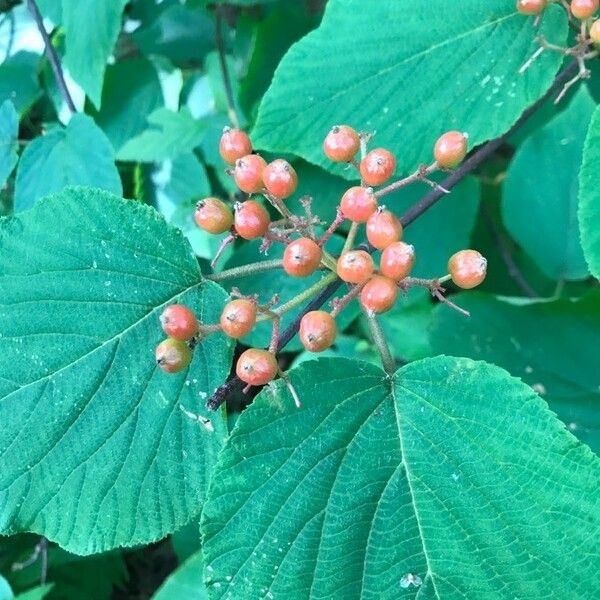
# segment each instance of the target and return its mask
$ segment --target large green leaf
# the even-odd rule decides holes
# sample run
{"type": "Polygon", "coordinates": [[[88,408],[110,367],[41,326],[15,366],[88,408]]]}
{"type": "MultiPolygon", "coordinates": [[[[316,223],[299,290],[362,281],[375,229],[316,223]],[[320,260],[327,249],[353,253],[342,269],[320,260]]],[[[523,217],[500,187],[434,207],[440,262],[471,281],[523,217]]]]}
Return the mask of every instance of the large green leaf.
{"type": "Polygon", "coordinates": [[[600,106],[595,111],[586,137],[583,156],[583,162],[579,177],[580,192],[579,199],[579,225],[581,233],[581,242],[586,260],[591,272],[596,278],[600,279],[600,188],[598,184],[598,176],[600,172],[600,106]]]}
{"type": "Polygon", "coordinates": [[[0,102],[7,100],[11,100],[14,104],[17,112],[21,115],[28,111],[41,94],[41,90],[38,80],[37,71],[40,59],[39,55],[33,53],[21,51],[8,58],[0,66],[0,102]]]}
{"type": "Polygon", "coordinates": [[[128,0],[62,0],[62,18],[66,41],[65,63],[71,75],[84,90],[94,105],[99,109],[101,102],[101,97],[104,75],[108,59],[111,55],[121,28],[122,12],[128,0]]]}
{"type": "Polygon", "coordinates": [[[289,374],[305,406],[298,411],[283,384],[262,393],[242,416],[218,461],[203,514],[205,572],[212,598],[284,598],[292,600],[310,598],[397,598],[575,600],[600,596],[598,561],[600,526],[600,463],[590,450],[570,435],[530,388],[495,366],[464,359],[440,357],[411,363],[389,379],[377,367],[337,358],[308,362],[289,374]]]}
{"type": "MultiPolygon", "coordinates": [[[[291,48],[276,70],[272,84],[261,104],[253,136],[257,147],[273,151],[293,152],[314,163],[332,169],[332,164],[323,156],[321,141],[332,125],[345,122],[362,130],[377,131],[375,144],[389,147],[397,152],[400,172],[406,172],[431,159],[434,141],[444,131],[456,128],[469,133],[471,147],[506,131],[526,107],[534,102],[549,86],[562,58],[558,53],[548,53],[521,77],[516,71],[536,47],[531,20],[517,13],[514,3],[506,0],[465,0],[453,3],[450,11],[447,0],[430,0],[421,11],[412,0],[381,0],[370,4],[366,12],[363,0],[330,0],[321,25],[291,48]]],[[[566,19],[559,7],[549,7],[539,32],[560,45],[568,33],[566,19]]]]}
{"type": "Polygon", "coordinates": [[[72,188],[38,203],[33,210],[0,222],[0,307],[0,532],[36,531],[73,552],[84,554],[156,540],[186,524],[201,508],[207,475],[227,428],[220,414],[204,425],[183,412],[202,413],[205,398],[228,376],[232,345],[221,335],[208,337],[195,349],[193,362],[185,372],[169,376],[156,367],[152,350],[164,336],[157,318],[166,304],[179,301],[193,308],[203,322],[217,321],[226,295],[216,284],[203,280],[192,252],[179,231],[166,225],[152,208],[96,190],[72,188]]]}
{"type": "Polygon", "coordinates": [[[18,132],[19,122],[17,113],[13,104],[10,100],[6,100],[0,106],[0,189],[3,188],[6,181],[12,172],[18,160],[18,132]]]}
{"type": "Polygon", "coordinates": [[[502,215],[504,223],[513,237],[534,260],[544,274],[553,279],[564,279],[573,280],[585,278],[589,274],[581,246],[577,217],[578,201],[578,173],[582,158],[584,139],[595,105],[587,89],[583,85],[570,103],[569,109],[561,113],[542,128],[535,132],[522,145],[511,163],[503,190],[502,215]]]}
{"type": "Polygon", "coordinates": [[[13,600],[14,596],[10,586],[6,579],[0,575],[0,600],[13,600]]]}
{"type": "Polygon", "coordinates": [[[75,114],[65,129],[58,126],[45,135],[34,139],[27,147],[23,153],[17,169],[14,204],[16,212],[30,208],[42,197],[57,192],[70,185],[85,185],[103,189],[120,195],[122,191],[120,176],[114,162],[114,152],[108,139],[89,116],[81,114],[75,114]]]}
{"type": "Polygon", "coordinates": [[[594,348],[600,348],[600,293],[595,291],[577,301],[566,300],[519,303],[481,293],[462,294],[456,301],[462,307],[470,311],[471,315],[468,319],[447,307],[437,308],[430,330],[430,342],[435,353],[445,353],[485,360],[500,365],[529,384],[549,402],[551,407],[567,425],[572,432],[598,452],[600,448],[600,373],[594,348]]]}
{"type": "Polygon", "coordinates": [[[198,551],[168,577],[153,597],[153,600],[181,600],[185,599],[196,600],[208,600],[208,594],[203,583],[203,568],[204,564],[201,550],[198,551]]]}

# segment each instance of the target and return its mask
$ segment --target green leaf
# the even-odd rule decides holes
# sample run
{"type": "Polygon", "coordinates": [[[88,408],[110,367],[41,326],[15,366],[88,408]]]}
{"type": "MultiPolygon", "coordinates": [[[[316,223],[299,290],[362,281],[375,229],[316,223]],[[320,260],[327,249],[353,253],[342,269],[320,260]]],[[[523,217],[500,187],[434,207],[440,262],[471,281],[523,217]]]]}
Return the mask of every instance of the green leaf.
{"type": "Polygon", "coordinates": [[[3,187],[18,161],[18,137],[19,119],[13,103],[9,100],[5,100],[0,106],[0,188],[3,187]]]}
{"type": "Polygon", "coordinates": [[[17,596],[15,600],[42,600],[54,589],[54,584],[45,584],[34,588],[22,593],[17,596]]]}
{"type": "Polygon", "coordinates": [[[600,464],[597,458],[568,432],[530,388],[497,367],[460,358],[440,357],[406,365],[391,379],[379,369],[361,362],[329,359],[308,362],[289,373],[304,406],[298,411],[282,382],[262,392],[240,418],[217,463],[202,518],[206,580],[213,598],[375,598],[380,599],[417,598],[496,600],[500,598],[557,599],[596,598],[600,593],[600,574],[597,563],[600,528],[600,464]]]}
{"type": "Polygon", "coordinates": [[[579,184],[580,188],[578,217],[581,234],[581,243],[585,257],[590,270],[595,277],[600,279],[600,191],[598,185],[598,173],[600,173],[600,106],[595,111],[587,134],[583,154],[583,162],[579,176],[579,184]]]}
{"type": "Polygon", "coordinates": [[[190,152],[201,143],[205,133],[206,125],[204,121],[194,119],[188,109],[184,108],[178,112],[174,112],[166,108],[160,108],[149,115],[147,120],[150,127],[126,143],[117,154],[117,158],[123,161],[154,162],[175,158],[182,154],[190,152]]]}
{"type": "Polygon", "coordinates": [[[128,0],[62,0],[62,18],[65,35],[66,50],[64,60],[71,76],[84,90],[94,105],[100,109],[102,88],[106,64],[113,51],[121,26],[122,12],[128,0]]]}
{"type": "Polygon", "coordinates": [[[10,586],[6,579],[0,575],[0,600],[13,600],[14,596],[10,586]]]}
{"type": "Polygon", "coordinates": [[[165,305],[178,301],[190,306],[202,322],[217,322],[226,297],[222,288],[201,278],[197,262],[179,231],[166,225],[152,208],[97,190],[71,188],[38,203],[33,210],[0,222],[0,307],[0,479],[0,531],[8,534],[24,530],[40,533],[73,553],[85,554],[158,540],[185,524],[201,510],[208,471],[226,433],[226,423],[219,412],[203,425],[185,413],[204,414],[205,399],[227,377],[231,359],[231,342],[219,334],[209,337],[196,347],[192,364],[185,372],[169,376],[156,367],[153,354],[156,344],[164,337],[157,318],[165,305]]]}
{"type": "Polygon", "coordinates": [[[26,113],[40,96],[41,91],[38,80],[37,71],[40,59],[39,55],[33,53],[21,51],[6,59],[0,66],[0,102],[7,100],[12,100],[19,115],[26,113]]]}
{"type": "Polygon", "coordinates": [[[593,292],[578,301],[565,300],[528,302],[521,299],[518,304],[514,301],[476,292],[459,295],[456,302],[472,314],[468,319],[447,307],[441,306],[435,311],[429,334],[434,353],[446,353],[484,360],[498,364],[527,383],[544,398],[572,432],[598,452],[600,451],[600,377],[597,366],[597,357],[589,349],[600,347],[600,292],[593,292]]]}
{"type": "MultiPolygon", "coordinates": [[[[447,0],[429,0],[426,12],[416,10],[413,0],[378,0],[365,11],[363,0],[330,0],[321,26],[292,47],[277,68],[272,83],[261,104],[253,135],[256,147],[276,152],[291,152],[327,169],[335,168],[323,154],[321,143],[327,131],[335,124],[347,123],[361,130],[377,131],[376,145],[397,150],[398,173],[407,173],[430,159],[435,140],[444,130],[457,129],[470,133],[470,148],[507,131],[527,106],[537,100],[549,86],[562,60],[559,53],[545,53],[537,64],[520,77],[516,71],[537,47],[531,21],[516,12],[514,3],[503,0],[464,0],[454,3],[449,11],[447,0]]],[[[561,8],[552,6],[545,13],[539,32],[560,45],[566,40],[567,22],[561,8]]],[[[337,172],[344,173],[342,167],[335,167],[337,172]]]]}
{"type": "Polygon", "coordinates": [[[153,600],[180,600],[184,599],[203,600],[208,600],[208,594],[203,583],[203,570],[204,564],[201,550],[193,555],[182,565],[168,577],[153,597],[153,600]]]}
{"type": "Polygon", "coordinates": [[[184,562],[194,554],[200,550],[201,546],[199,523],[199,519],[194,519],[175,532],[171,537],[171,544],[180,564],[184,562]]]}
{"type": "Polygon", "coordinates": [[[502,216],[504,224],[514,238],[533,259],[545,275],[556,280],[562,279],[573,280],[586,278],[589,274],[581,246],[577,219],[578,197],[578,183],[577,176],[582,159],[584,139],[595,105],[586,87],[582,86],[571,102],[569,108],[533,134],[522,144],[514,158],[508,171],[503,191],[502,216]]]}
{"type": "Polygon", "coordinates": [[[108,139],[89,116],[82,114],[76,114],[72,118],[66,128],[56,127],[46,134],[33,140],[24,151],[18,166],[15,187],[15,210],[20,211],[30,208],[42,197],[60,191],[70,185],[84,185],[100,188],[120,195],[122,191],[121,181],[114,160],[114,153],[108,139]]]}
{"type": "Polygon", "coordinates": [[[111,142],[115,151],[119,150],[126,142],[140,134],[146,129],[148,116],[163,105],[163,96],[157,72],[150,62],[144,59],[132,59],[118,62],[107,67],[102,96],[102,107],[100,111],[91,111],[97,123],[103,130],[111,142]]]}

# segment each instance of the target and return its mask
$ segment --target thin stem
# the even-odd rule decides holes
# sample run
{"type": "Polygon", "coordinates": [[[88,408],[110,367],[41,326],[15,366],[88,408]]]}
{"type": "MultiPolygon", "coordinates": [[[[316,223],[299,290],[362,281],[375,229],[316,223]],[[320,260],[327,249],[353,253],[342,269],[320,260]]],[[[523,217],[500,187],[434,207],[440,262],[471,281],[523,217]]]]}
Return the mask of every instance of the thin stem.
{"type": "Polygon", "coordinates": [[[222,27],[222,15],[219,5],[215,9],[215,40],[218,54],[224,88],[226,95],[228,107],[228,115],[231,122],[236,128],[240,128],[240,121],[235,106],[235,102],[231,82],[226,56],[222,27]]]}
{"type": "Polygon", "coordinates": [[[336,318],[343,309],[347,307],[352,300],[357,297],[364,287],[368,281],[363,282],[365,283],[354,285],[350,291],[345,295],[343,297],[334,299],[333,303],[334,303],[333,309],[331,312],[332,317],[336,318]]]}
{"type": "Polygon", "coordinates": [[[281,305],[274,310],[275,313],[280,316],[297,307],[320,291],[325,288],[331,283],[337,279],[337,274],[331,273],[320,280],[310,287],[305,290],[300,294],[289,301],[281,305]]]}
{"type": "Polygon", "coordinates": [[[256,274],[282,268],[283,264],[283,259],[275,259],[273,260],[263,261],[229,269],[222,272],[204,276],[207,279],[216,282],[224,281],[229,279],[233,279],[241,277],[247,277],[256,274]]]}
{"type": "Polygon", "coordinates": [[[335,218],[330,225],[321,238],[318,242],[320,246],[323,246],[332,236],[340,225],[344,222],[345,218],[340,209],[338,207],[335,218]]]}
{"type": "Polygon", "coordinates": [[[435,187],[440,187],[435,182],[431,182],[427,176],[440,169],[436,162],[435,162],[428,166],[423,165],[412,174],[379,190],[374,194],[376,198],[379,198],[417,181],[423,181],[435,187]]]}
{"type": "Polygon", "coordinates": [[[343,247],[342,253],[343,253],[351,249],[354,244],[358,231],[359,227],[359,223],[353,221],[350,228],[343,247]]]}
{"type": "Polygon", "coordinates": [[[39,30],[44,42],[47,56],[58,85],[60,91],[68,107],[72,114],[76,113],[77,111],[64,79],[64,75],[59,58],[53,46],[49,36],[43,24],[43,19],[35,0],[27,0],[27,6],[39,30]]]}
{"type": "Polygon", "coordinates": [[[394,374],[396,370],[396,365],[390,351],[382,329],[374,314],[364,310],[372,339],[378,350],[385,372],[390,376],[394,374]]]}

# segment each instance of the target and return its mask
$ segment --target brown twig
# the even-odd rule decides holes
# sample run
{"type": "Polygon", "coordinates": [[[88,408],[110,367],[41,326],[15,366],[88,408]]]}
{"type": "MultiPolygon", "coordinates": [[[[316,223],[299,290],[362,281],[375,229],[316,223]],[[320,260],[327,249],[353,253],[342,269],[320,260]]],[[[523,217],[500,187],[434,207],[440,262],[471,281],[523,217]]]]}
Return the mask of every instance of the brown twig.
{"type": "Polygon", "coordinates": [[[228,115],[231,122],[236,128],[240,128],[240,123],[235,106],[235,102],[226,55],[222,27],[223,15],[222,17],[221,7],[217,6],[215,9],[215,41],[217,49],[224,87],[226,95],[228,107],[228,115]]]}

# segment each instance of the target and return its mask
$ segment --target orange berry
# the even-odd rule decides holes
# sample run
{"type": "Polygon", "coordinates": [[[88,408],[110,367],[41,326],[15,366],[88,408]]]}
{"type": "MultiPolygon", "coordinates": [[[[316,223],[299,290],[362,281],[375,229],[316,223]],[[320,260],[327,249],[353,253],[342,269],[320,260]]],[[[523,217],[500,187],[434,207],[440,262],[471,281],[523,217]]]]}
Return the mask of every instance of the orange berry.
{"type": "Polygon", "coordinates": [[[312,352],[321,352],[330,347],[336,339],[337,329],[334,318],[327,312],[321,310],[317,310],[306,313],[301,320],[299,330],[299,338],[305,349],[312,352]]]}
{"type": "Polygon", "coordinates": [[[344,253],[338,258],[336,271],[338,276],[344,281],[348,283],[357,284],[361,283],[368,279],[373,273],[374,269],[374,265],[372,257],[368,252],[361,250],[352,250],[344,253]]]}
{"type": "Polygon", "coordinates": [[[382,253],[380,263],[380,270],[383,275],[395,281],[399,281],[407,277],[414,265],[415,261],[415,251],[413,246],[402,241],[398,241],[388,246],[382,253]]]}
{"type": "Polygon", "coordinates": [[[361,291],[360,300],[361,304],[368,312],[377,314],[385,312],[391,309],[394,305],[397,299],[398,293],[398,288],[395,281],[384,276],[378,275],[374,275],[366,284],[361,291]]]}
{"type": "Polygon", "coordinates": [[[236,339],[243,337],[251,332],[256,322],[257,314],[257,306],[255,301],[245,298],[241,298],[230,301],[226,304],[222,312],[220,319],[220,324],[223,331],[228,336],[236,339]]]}
{"type": "Polygon", "coordinates": [[[192,359],[192,353],[190,349],[184,341],[179,340],[172,338],[168,338],[159,343],[155,351],[155,356],[157,364],[162,370],[168,373],[176,373],[186,368],[190,363],[192,359]]]}
{"type": "Polygon", "coordinates": [[[326,156],[331,160],[337,162],[348,162],[352,160],[360,148],[360,138],[358,134],[351,126],[344,125],[334,126],[327,135],[323,143],[323,149],[326,156]]]}
{"type": "Polygon", "coordinates": [[[394,155],[386,149],[380,148],[371,151],[360,161],[360,173],[363,180],[368,186],[376,186],[385,183],[394,173],[396,169],[396,159],[394,155]]]}
{"type": "Polygon", "coordinates": [[[343,195],[340,204],[340,208],[344,217],[354,222],[361,223],[366,222],[371,215],[376,211],[378,204],[372,189],[358,186],[355,186],[348,189],[343,195]]]}
{"type": "Polygon", "coordinates": [[[599,20],[594,21],[590,28],[589,34],[592,41],[596,46],[600,46],[600,18],[599,20]]]}
{"type": "Polygon", "coordinates": [[[295,277],[305,277],[310,275],[319,267],[322,256],[322,249],[317,243],[309,238],[301,238],[290,243],[285,249],[283,259],[283,268],[288,275],[295,277]]]}
{"type": "Polygon", "coordinates": [[[457,252],[449,259],[448,268],[450,274],[453,282],[459,287],[463,289],[470,289],[475,287],[482,283],[486,277],[487,265],[487,260],[477,251],[468,249],[457,252]]]}
{"type": "Polygon", "coordinates": [[[288,162],[282,159],[276,159],[267,165],[262,172],[262,178],[265,187],[270,194],[278,198],[283,199],[287,198],[293,194],[297,188],[298,178],[295,170],[288,162]]]}
{"type": "Polygon", "coordinates": [[[572,15],[581,20],[585,20],[593,16],[598,10],[600,6],[600,0],[572,0],[571,5],[570,4],[572,15]]]}
{"type": "Polygon", "coordinates": [[[185,341],[189,340],[199,332],[199,324],[194,312],[184,305],[174,304],[165,308],[159,318],[164,332],[170,337],[181,341],[185,341]]]}
{"type": "Polygon", "coordinates": [[[236,160],[233,175],[237,186],[243,191],[250,194],[260,192],[263,188],[262,174],[266,164],[265,160],[257,154],[249,154],[236,160]]]}
{"type": "Polygon", "coordinates": [[[202,229],[213,234],[220,234],[230,229],[233,222],[233,215],[231,209],[223,202],[217,198],[211,197],[199,201],[196,206],[196,210],[194,216],[196,224],[202,229]]]}
{"type": "Polygon", "coordinates": [[[236,203],[234,214],[234,227],[239,236],[248,240],[259,238],[265,235],[269,227],[270,219],[268,212],[262,205],[252,200],[248,200],[242,203],[236,203]]]}
{"type": "Polygon", "coordinates": [[[457,131],[449,131],[441,136],[436,142],[434,149],[434,157],[440,167],[449,169],[454,168],[464,159],[467,153],[467,137],[464,133],[457,131]]]}
{"type": "Polygon", "coordinates": [[[278,364],[274,354],[265,350],[254,348],[250,348],[243,352],[238,359],[236,366],[236,374],[242,381],[250,385],[257,386],[264,385],[274,379],[278,372],[278,364]]]}
{"type": "Polygon", "coordinates": [[[251,141],[247,133],[239,129],[225,127],[219,143],[219,151],[222,158],[229,164],[233,164],[239,159],[252,153],[252,146],[251,141]]]}
{"type": "Polygon", "coordinates": [[[517,10],[522,14],[527,15],[539,15],[545,8],[548,0],[517,0],[516,5],[517,10]]]}
{"type": "Polygon", "coordinates": [[[366,230],[367,238],[370,244],[379,250],[383,250],[392,243],[396,242],[401,238],[403,230],[402,225],[398,218],[391,212],[380,207],[368,220],[366,224],[366,230]]]}

